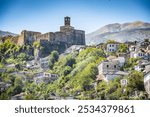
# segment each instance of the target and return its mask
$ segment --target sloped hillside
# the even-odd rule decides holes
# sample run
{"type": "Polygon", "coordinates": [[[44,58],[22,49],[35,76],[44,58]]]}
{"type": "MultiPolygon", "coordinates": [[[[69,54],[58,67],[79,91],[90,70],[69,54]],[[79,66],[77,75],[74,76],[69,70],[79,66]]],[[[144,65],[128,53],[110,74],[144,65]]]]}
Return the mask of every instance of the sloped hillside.
{"type": "Polygon", "coordinates": [[[88,45],[97,44],[105,42],[110,39],[111,39],[115,40],[119,42],[132,41],[141,41],[145,39],[146,38],[150,38],[150,23],[146,23],[138,21],[136,22],[130,23],[118,24],[120,23],[110,24],[105,26],[96,31],[86,35],[86,44],[88,45]]]}

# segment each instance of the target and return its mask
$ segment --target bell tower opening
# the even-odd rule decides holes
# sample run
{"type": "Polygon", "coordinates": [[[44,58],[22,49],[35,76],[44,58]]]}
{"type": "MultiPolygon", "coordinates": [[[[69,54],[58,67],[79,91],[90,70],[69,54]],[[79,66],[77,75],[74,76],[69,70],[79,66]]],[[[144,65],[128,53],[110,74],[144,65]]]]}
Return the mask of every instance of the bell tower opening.
{"type": "Polygon", "coordinates": [[[70,26],[70,22],[71,18],[67,16],[64,18],[64,25],[66,26],[70,26]]]}

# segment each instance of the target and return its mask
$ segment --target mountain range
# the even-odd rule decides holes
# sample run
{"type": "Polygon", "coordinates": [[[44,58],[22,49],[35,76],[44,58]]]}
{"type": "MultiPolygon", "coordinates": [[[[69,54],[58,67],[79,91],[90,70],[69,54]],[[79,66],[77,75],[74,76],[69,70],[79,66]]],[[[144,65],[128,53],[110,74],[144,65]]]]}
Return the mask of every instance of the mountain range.
{"type": "Polygon", "coordinates": [[[86,44],[89,45],[97,45],[97,44],[106,42],[108,40],[114,40],[119,42],[134,41],[142,41],[147,38],[149,38],[150,40],[150,23],[140,22],[142,21],[135,21],[137,22],[128,23],[118,24],[120,23],[109,24],[91,33],[87,34],[86,35],[86,44]]]}
{"type": "Polygon", "coordinates": [[[7,31],[4,31],[0,30],[0,37],[9,36],[7,35],[16,36],[18,35],[7,31]]]}

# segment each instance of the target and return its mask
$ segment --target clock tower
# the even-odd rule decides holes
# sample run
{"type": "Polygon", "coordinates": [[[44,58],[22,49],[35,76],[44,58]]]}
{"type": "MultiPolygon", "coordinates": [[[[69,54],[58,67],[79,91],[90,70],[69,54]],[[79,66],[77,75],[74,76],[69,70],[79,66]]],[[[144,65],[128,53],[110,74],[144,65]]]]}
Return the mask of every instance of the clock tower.
{"type": "Polygon", "coordinates": [[[67,16],[64,18],[64,25],[66,26],[70,26],[70,22],[71,18],[67,16]]]}

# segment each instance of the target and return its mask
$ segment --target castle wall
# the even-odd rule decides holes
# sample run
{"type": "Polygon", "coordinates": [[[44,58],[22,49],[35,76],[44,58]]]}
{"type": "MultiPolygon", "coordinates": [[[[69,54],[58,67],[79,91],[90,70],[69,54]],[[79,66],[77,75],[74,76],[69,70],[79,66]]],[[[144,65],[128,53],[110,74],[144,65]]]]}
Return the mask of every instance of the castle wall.
{"type": "Polygon", "coordinates": [[[35,40],[37,36],[41,34],[40,32],[36,32],[23,30],[21,33],[21,34],[18,39],[18,43],[19,45],[28,44],[32,44],[35,40]]]}
{"type": "Polygon", "coordinates": [[[49,40],[50,36],[50,33],[46,33],[44,34],[38,35],[36,38],[36,40],[49,40]]]}
{"type": "Polygon", "coordinates": [[[24,34],[22,34],[18,37],[18,41],[17,44],[19,45],[23,45],[25,43],[24,34]]]}
{"type": "Polygon", "coordinates": [[[50,35],[49,40],[48,41],[52,43],[55,43],[55,33],[51,32],[50,35]]]}
{"type": "Polygon", "coordinates": [[[85,31],[79,30],[75,30],[75,41],[76,45],[85,45],[85,31]]]}
{"type": "Polygon", "coordinates": [[[61,32],[55,32],[55,42],[67,42],[66,35],[65,33],[61,32]]]}

